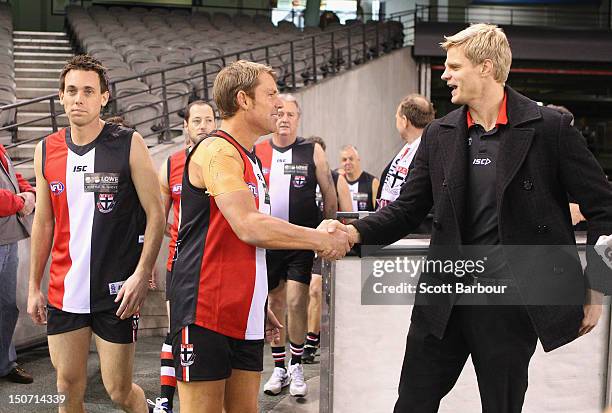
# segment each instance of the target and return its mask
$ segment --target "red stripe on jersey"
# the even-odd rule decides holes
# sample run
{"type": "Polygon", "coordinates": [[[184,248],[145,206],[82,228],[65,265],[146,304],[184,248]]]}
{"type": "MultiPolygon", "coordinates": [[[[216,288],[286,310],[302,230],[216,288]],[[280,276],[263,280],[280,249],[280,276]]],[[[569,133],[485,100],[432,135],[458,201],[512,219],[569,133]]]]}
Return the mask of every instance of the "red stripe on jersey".
{"type": "Polygon", "coordinates": [[[260,160],[262,164],[262,171],[267,185],[269,185],[269,179],[270,175],[272,158],[273,154],[273,148],[271,145],[271,138],[260,143],[255,146],[255,151],[257,156],[260,160]]]}
{"type": "MultiPolygon", "coordinates": [[[[210,197],[210,218],[200,271],[199,290],[196,312],[196,324],[228,336],[243,338],[247,327],[256,279],[256,248],[240,240],[234,232],[216,204],[215,199],[210,197]],[[250,297],[249,301],[245,302],[245,297],[250,297]]],[[[246,183],[256,184],[257,180],[250,161],[241,146],[230,136],[221,131],[215,132],[222,136],[236,147],[240,154],[244,165],[244,179],[246,183]]],[[[255,198],[256,208],[259,207],[259,199],[255,198]]]]}
{"type": "Polygon", "coordinates": [[[162,359],[171,360],[173,359],[173,356],[172,352],[161,352],[160,358],[162,359]]]}
{"type": "Polygon", "coordinates": [[[67,274],[72,265],[69,248],[70,234],[70,225],[66,186],[66,168],[68,149],[65,139],[66,128],[45,137],[45,158],[43,162],[44,167],[43,174],[49,185],[51,202],[55,221],[54,232],[54,239],[52,251],[52,262],[50,268],[50,277],[48,293],[48,301],[51,306],[59,309],[63,309],[64,287],[64,281],[67,274]]]}
{"type": "Polygon", "coordinates": [[[171,193],[173,216],[173,221],[170,230],[171,238],[169,244],[169,250],[167,264],[167,270],[172,271],[172,263],[176,247],[176,243],[178,234],[178,228],[180,208],[180,200],[182,188],[182,179],[186,158],[186,149],[181,150],[176,152],[168,158],[169,168],[168,184],[171,193]]]}

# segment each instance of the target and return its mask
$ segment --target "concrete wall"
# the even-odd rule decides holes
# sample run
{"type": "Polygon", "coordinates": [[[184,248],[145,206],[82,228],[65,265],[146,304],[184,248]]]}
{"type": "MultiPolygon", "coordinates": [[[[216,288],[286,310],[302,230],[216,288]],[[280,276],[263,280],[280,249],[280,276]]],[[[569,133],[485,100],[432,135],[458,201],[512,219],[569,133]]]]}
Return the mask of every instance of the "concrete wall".
{"type": "Polygon", "coordinates": [[[355,145],[360,152],[363,167],[378,177],[386,165],[403,145],[395,128],[395,115],[397,107],[402,97],[417,90],[417,67],[411,56],[411,48],[404,48],[362,66],[357,67],[339,76],[330,78],[302,90],[295,94],[302,108],[302,120],[299,132],[301,136],[319,135],[326,141],[329,163],[334,168],[338,167],[339,149],[346,144],[355,145]]]}

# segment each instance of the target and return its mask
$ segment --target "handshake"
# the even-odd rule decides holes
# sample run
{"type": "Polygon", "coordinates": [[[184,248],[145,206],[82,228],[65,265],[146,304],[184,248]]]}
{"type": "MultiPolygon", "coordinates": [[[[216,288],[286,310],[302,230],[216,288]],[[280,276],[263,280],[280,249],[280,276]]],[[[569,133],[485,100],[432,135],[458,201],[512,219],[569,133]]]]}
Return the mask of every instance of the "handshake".
{"type": "Polygon", "coordinates": [[[316,251],[318,255],[324,259],[331,260],[336,260],[344,257],[347,253],[359,239],[358,233],[354,227],[349,225],[345,225],[336,220],[328,219],[321,222],[317,229],[321,234],[322,237],[321,248],[316,251]]]}

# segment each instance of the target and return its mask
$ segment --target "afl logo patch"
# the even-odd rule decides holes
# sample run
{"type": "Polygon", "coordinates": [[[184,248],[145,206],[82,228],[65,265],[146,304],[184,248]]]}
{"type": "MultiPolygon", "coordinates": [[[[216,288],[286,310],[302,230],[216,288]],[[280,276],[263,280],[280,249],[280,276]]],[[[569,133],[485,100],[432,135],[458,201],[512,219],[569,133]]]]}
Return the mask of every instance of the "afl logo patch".
{"type": "Polygon", "coordinates": [[[195,358],[194,347],[193,349],[193,344],[182,344],[181,342],[180,351],[180,361],[182,366],[185,367],[191,366],[194,362],[195,358]]]}
{"type": "Polygon", "coordinates": [[[50,191],[54,194],[52,195],[58,196],[63,192],[65,188],[64,184],[60,181],[53,181],[49,183],[50,191]]]}
{"type": "Polygon", "coordinates": [[[250,190],[255,198],[258,198],[258,189],[257,185],[256,185],[252,183],[247,183],[248,186],[250,190]]]}
{"type": "Polygon", "coordinates": [[[297,189],[304,187],[306,183],[306,177],[302,175],[297,175],[293,176],[293,184],[294,188],[299,188],[297,189]]]}
{"type": "Polygon", "coordinates": [[[175,184],[172,188],[172,193],[180,195],[182,190],[182,184],[175,184]]]}
{"type": "Polygon", "coordinates": [[[115,205],[114,194],[110,194],[102,193],[99,196],[97,204],[96,204],[99,211],[100,212],[104,214],[108,213],[112,211],[115,205]]]}

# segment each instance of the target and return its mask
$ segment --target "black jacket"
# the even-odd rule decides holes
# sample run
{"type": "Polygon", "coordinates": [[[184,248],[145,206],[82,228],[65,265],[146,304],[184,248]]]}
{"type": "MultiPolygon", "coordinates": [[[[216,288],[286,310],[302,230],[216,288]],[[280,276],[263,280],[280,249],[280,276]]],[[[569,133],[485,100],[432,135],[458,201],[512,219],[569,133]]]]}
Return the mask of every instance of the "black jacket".
{"type": "MultiPolygon", "coordinates": [[[[561,283],[575,295],[583,297],[587,285],[578,258],[568,204],[568,194],[577,200],[588,223],[587,244],[594,244],[600,235],[612,235],[612,187],[579,132],[570,126],[571,117],[539,105],[506,86],[508,125],[501,129],[501,145],[498,153],[496,186],[499,236],[509,265],[523,297],[530,294],[530,288],[546,288],[561,283]],[[516,245],[547,246],[570,246],[565,248],[543,247],[523,248],[516,245]],[[539,278],[538,284],[532,282],[536,274],[539,278]]],[[[460,250],[465,229],[468,156],[466,113],[468,107],[464,106],[432,122],[425,130],[405,187],[397,200],[374,215],[352,223],[361,235],[363,245],[387,245],[414,231],[433,205],[435,210],[428,259],[435,259],[448,252],[448,245],[460,250]]],[[[572,305],[527,305],[528,311],[536,331],[546,352],[576,339],[583,314],[582,308],[574,301],[572,305]]],[[[419,300],[419,295],[411,319],[421,323],[440,339],[443,335],[454,303],[454,297],[441,297],[436,302],[419,300]]],[[[606,288],[591,283],[592,288],[602,290],[606,288]]]]}

